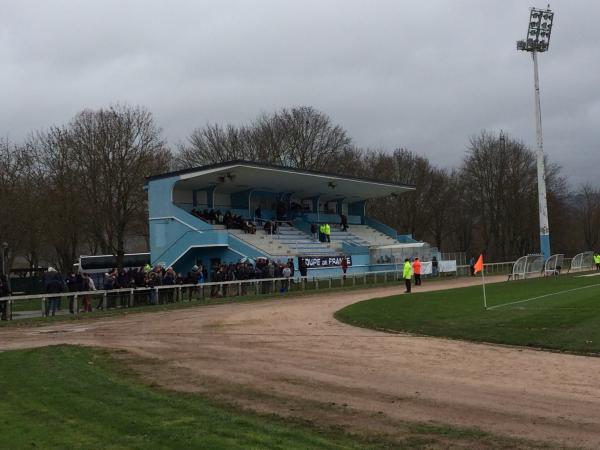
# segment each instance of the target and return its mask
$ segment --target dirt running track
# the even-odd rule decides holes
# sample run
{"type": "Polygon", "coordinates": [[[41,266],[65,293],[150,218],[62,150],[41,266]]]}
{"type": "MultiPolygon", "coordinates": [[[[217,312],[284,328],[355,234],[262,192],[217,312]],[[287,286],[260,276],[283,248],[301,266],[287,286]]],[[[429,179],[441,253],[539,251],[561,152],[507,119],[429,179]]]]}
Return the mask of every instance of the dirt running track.
{"type": "MultiPolygon", "coordinates": [[[[421,421],[479,428],[498,434],[550,442],[560,445],[600,448],[600,358],[586,357],[417,336],[390,334],[357,328],[340,323],[331,316],[336,310],[360,300],[398,293],[400,286],[365,290],[184,309],[165,312],[134,314],[113,318],[32,328],[12,328],[0,330],[0,350],[25,348],[63,343],[95,346],[126,350],[137,356],[129,361],[144,375],[159,384],[182,390],[208,392],[259,410],[287,415],[297,415],[375,431],[388,431],[401,421],[421,421]]],[[[457,279],[423,286],[422,290],[446,288],[471,284],[477,280],[457,279]]]]}

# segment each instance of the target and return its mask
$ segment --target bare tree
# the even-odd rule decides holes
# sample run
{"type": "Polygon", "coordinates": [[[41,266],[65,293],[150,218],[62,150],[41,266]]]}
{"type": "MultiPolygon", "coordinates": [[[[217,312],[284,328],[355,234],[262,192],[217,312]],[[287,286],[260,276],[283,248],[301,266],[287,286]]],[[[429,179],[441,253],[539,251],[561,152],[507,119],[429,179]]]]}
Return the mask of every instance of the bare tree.
{"type": "Polygon", "coordinates": [[[590,183],[586,183],[579,189],[578,194],[581,203],[578,209],[578,218],[583,234],[583,238],[587,249],[596,249],[600,241],[600,189],[595,189],[590,183]]]}
{"type": "Polygon", "coordinates": [[[73,157],[78,169],[79,179],[79,186],[87,203],[88,217],[92,235],[99,243],[103,252],[117,255],[118,264],[122,266],[122,259],[125,252],[125,238],[132,228],[146,222],[146,196],[143,187],[145,177],[169,169],[171,154],[160,135],[161,131],[155,124],[152,114],[143,108],[118,105],[94,111],[84,111],[76,116],[69,125],[64,144],[73,150],[73,157]]]}
{"type": "Polygon", "coordinates": [[[241,159],[277,164],[298,168],[322,170],[328,167],[349,147],[351,140],[339,125],[333,125],[329,117],[311,107],[299,107],[290,109],[283,109],[271,115],[261,115],[252,124],[236,127],[230,124],[225,127],[215,124],[193,131],[187,143],[179,146],[176,160],[179,167],[187,167],[241,159]]]}
{"type": "Polygon", "coordinates": [[[454,211],[454,207],[457,201],[458,193],[457,177],[456,173],[448,173],[447,170],[434,168],[430,174],[430,179],[428,185],[427,202],[426,207],[429,213],[429,218],[427,222],[428,230],[435,246],[439,249],[443,249],[443,243],[448,235],[451,233],[450,218],[454,211]]]}
{"type": "Polygon", "coordinates": [[[35,155],[45,186],[40,191],[44,193],[39,200],[45,199],[43,213],[38,215],[37,222],[43,226],[43,230],[37,230],[43,236],[44,240],[53,250],[53,255],[48,255],[50,261],[64,271],[72,271],[72,265],[76,261],[88,219],[85,199],[81,194],[79,183],[81,176],[80,169],[76,166],[75,151],[69,144],[69,129],[56,127],[45,133],[40,132],[29,138],[26,144],[35,155]]]}
{"type": "MultiPolygon", "coordinates": [[[[462,184],[462,192],[469,192],[476,207],[475,228],[478,247],[485,250],[492,259],[511,259],[538,249],[539,228],[537,211],[538,207],[536,158],[534,153],[519,141],[510,139],[505,135],[496,136],[484,131],[478,136],[471,139],[471,144],[464,161],[461,172],[462,184]]],[[[562,204],[567,187],[564,179],[560,174],[560,167],[546,162],[546,181],[549,197],[557,208],[562,204]]]]}

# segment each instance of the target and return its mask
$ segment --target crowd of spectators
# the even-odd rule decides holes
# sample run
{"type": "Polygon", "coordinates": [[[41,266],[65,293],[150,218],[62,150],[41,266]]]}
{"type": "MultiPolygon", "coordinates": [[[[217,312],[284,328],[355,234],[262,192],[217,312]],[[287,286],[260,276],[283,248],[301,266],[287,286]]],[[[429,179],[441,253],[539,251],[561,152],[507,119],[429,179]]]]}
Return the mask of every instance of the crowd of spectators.
{"type": "MultiPolygon", "coordinates": [[[[274,261],[259,257],[256,262],[249,260],[226,264],[215,262],[209,271],[201,264],[195,265],[185,275],[175,272],[173,268],[160,266],[152,267],[148,264],[143,267],[119,270],[114,269],[104,274],[98,286],[89,274],[73,272],[64,277],[55,269],[51,267],[44,273],[43,280],[44,289],[47,295],[45,314],[54,316],[61,307],[61,297],[51,295],[66,292],[83,292],[78,296],[81,302],[79,312],[92,312],[91,292],[100,289],[107,291],[123,289],[154,288],[159,286],[198,285],[208,282],[221,282],[241,280],[280,278],[293,278],[295,273],[293,258],[289,258],[286,262],[274,261]]],[[[108,307],[112,307],[119,303],[121,307],[130,306],[130,292],[122,291],[107,295],[108,307]]],[[[134,293],[136,299],[141,299],[143,303],[158,304],[157,289],[147,289],[139,293],[134,293]]],[[[175,301],[175,289],[161,289],[161,300],[168,303],[175,301]]],[[[228,294],[221,285],[214,285],[211,289],[210,295],[216,297],[228,294]]],[[[69,296],[69,313],[75,314],[74,296],[69,296]]],[[[187,291],[188,300],[192,299],[194,288],[188,286],[187,291]]],[[[100,298],[95,308],[104,309],[104,299],[100,298]]],[[[306,267],[300,267],[301,276],[306,276],[306,267]]]]}
{"type": "Polygon", "coordinates": [[[227,264],[215,264],[212,269],[211,274],[211,281],[217,282],[224,281],[229,281],[255,279],[261,279],[290,277],[294,277],[294,267],[293,258],[289,258],[287,262],[281,262],[270,260],[266,258],[258,258],[254,264],[246,262],[233,263],[227,264]],[[289,268],[289,274],[284,270],[289,268]]]}
{"type": "Polygon", "coordinates": [[[238,229],[243,230],[246,234],[256,234],[256,225],[252,220],[244,219],[241,215],[237,215],[228,210],[224,214],[218,209],[205,209],[201,211],[194,208],[189,212],[193,215],[211,224],[225,225],[226,229],[238,229]]]}

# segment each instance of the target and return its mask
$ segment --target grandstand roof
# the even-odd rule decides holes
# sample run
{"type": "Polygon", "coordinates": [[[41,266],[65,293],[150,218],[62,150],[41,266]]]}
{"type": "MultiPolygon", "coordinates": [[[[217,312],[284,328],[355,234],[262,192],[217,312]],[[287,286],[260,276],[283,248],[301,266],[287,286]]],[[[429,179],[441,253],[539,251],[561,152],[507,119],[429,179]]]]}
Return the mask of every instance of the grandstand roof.
{"type": "Polygon", "coordinates": [[[172,178],[178,178],[177,187],[185,189],[202,189],[214,185],[218,186],[218,191],[224,193],[232,193],[252,189],[261,191],[286,192],[305,198],[320,195],[323,200],[333,200],[341,198],[351,202],[406,192],[416,189],[411,185],[394,183],[378,180],[348,176],[330,173],[267,164],[241,160],[227,162],[182,170],[158,175],[146,178],[148,182],[159,179],[172,178]]]}

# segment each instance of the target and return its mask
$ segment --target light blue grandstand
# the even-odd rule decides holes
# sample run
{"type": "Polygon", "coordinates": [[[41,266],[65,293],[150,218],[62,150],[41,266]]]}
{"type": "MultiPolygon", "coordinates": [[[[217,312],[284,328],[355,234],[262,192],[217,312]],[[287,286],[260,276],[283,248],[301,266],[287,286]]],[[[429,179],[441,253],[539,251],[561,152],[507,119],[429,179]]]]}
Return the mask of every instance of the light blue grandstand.
{"type": "Polygon", "coordinates": [[[298,257],[315,262],[309,268],[311,276],[320,276],[338,265],[325,262],[339,260],[339,255],[351,256],[350,272],[364,272],[389,269],[395,262],[381,256],[386,253],[385,249],[395,250],[399,249],[417,254],[426,244],[414,241],[409,235],[398,235],[395,230],[365,215],[365,204],[369,200],[414,190],[412,186],[245,161],[232,161],[167,173],[147,178],[151,263],[173,266],[177,272],[186,272],[194,265],[201,263],[208,266],[215,262],[226,263],[237,262],[244,258],[265,257],[274,260],[286,261],[292,258],[298,269],[298,257]],[[217,210],[223,215],[228,213],[256,223],[257,233],[253,234],[200,217],[217,210]],[[330,242],[320,242],[311,235],[311,225],[329,223],[331,227],[330,242]],[[267,220],[277,223],[277,233],[271,233],[262,227],[267,220]],[[348,228],[345,232],[340,226],[341,214],[347,216],[348,228]],[[260,206],[261,218],[256,218],[256,211],[260,206]]]}

